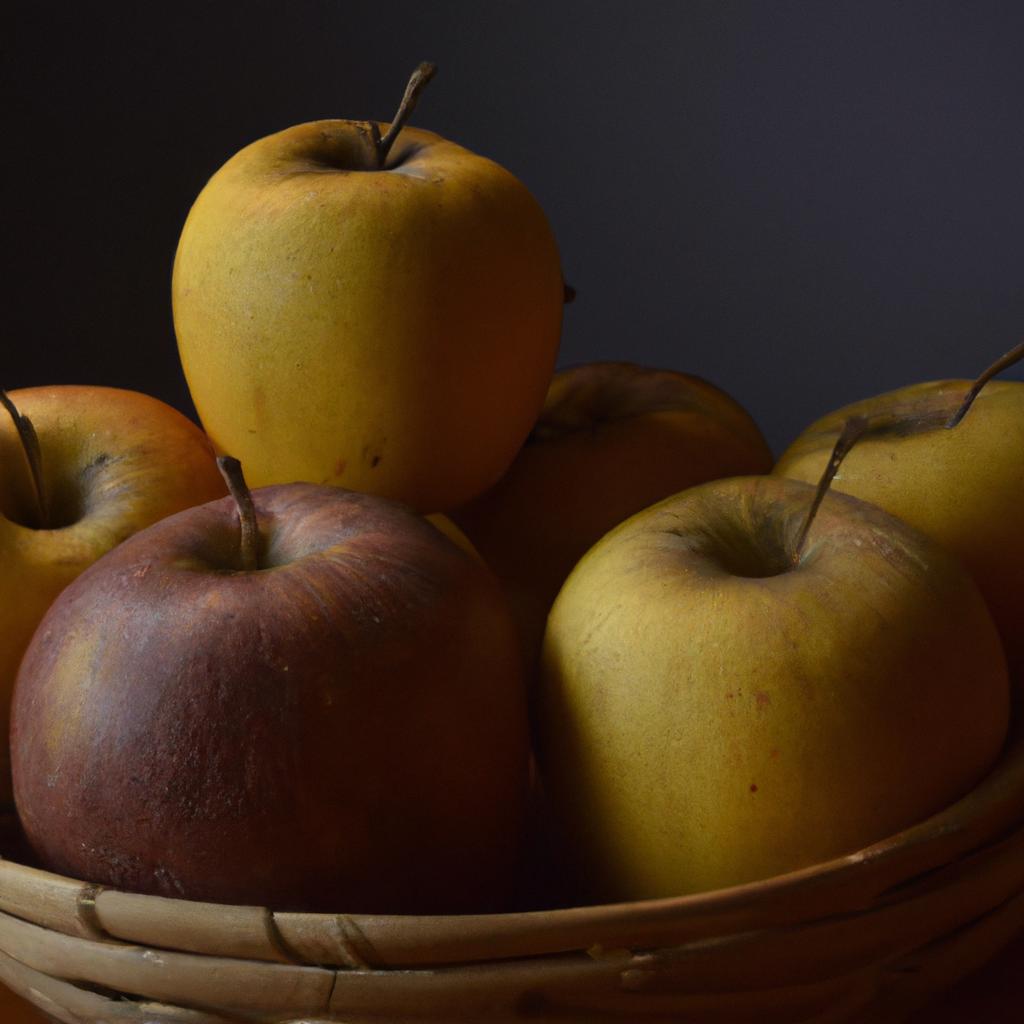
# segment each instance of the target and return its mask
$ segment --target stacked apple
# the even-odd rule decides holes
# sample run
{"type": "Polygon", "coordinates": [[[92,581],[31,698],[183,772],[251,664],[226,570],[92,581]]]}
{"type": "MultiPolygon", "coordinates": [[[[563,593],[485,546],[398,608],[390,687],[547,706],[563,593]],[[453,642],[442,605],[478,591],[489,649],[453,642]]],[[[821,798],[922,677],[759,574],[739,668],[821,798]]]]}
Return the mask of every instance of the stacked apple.
{"type": "MultiPolygon", "coordinates": [[[[993,763],[1010,713],[1005,647],[1016,664],[1023,545],[1012,527],[1024,489],[1019,453],[987,457],[1011,433],[1024,442],[1023,384],[984,387],[963,424],[944,430],[967,386],[948,385],[821,422],[776,467],[757,425],[729,396],[695,376],[619,363],[592,364],[554,373],[565,289],[552,230],[528,190],[502,167],[405,123],[434,68],[420,66],[392,123],[321,120],[269,136],[236,153],[205,186],[183,226],[171,292],[182,363],[209,441],[186,421],[155,425],[129,457],[56,388],[50,403],[88,441],[68,464],[84,483],[55,475],[61,459],[39,459],[23,416],[0,439],[0,460],[17,481],[6,516],[28,562],[85,532],[94,491],[146,509],[79,552],[72,569],[10,574],[12,640],[0,683],[18,673],[12,707],[11,747],[17,810],[41,862],[58,871],[134,891],[290,909],[438,913],[498,908],[510,901],[528,824],[532,708],[553,815],[592,897],[661,895],[746,881],[848,850],[911,823],[967,791],[993,763]],[[835,484],[904,515],[828,490],[851,435],[838,429],[852,421],[863,435],[835,484]],[[962,488],[987,500],[978,519],[960,517],[962,488]],[[991,558],[980,536],[998,520],[1004,557],[991,558]]],[[[30,391],[13,396],[37,424],[42,452],[56,444],[30,391]]],[[[110,415],[131,437],[133,412],[109,399],[110,415]]]]}
{"type": "Polygon", "coordinates": [[[755,422],[733,399],[708,382],[688,374],[607,361],[576,366],[555,375],[534,428],[509,469],[493,488],[454,511],[452,515],[502,581],[513,604],[528,664],[537,657],[548,611],[563,582],[584,553],[615,525],[664,497],[715,478],[769,472],[773,458],[755,422]]]}
{"type": "Polygon", "coordinates": [[[949,548],[971,572],[985,596],[1002,637],[1014,676],[1024,672],[1024,533],[1021,528],[1024,487],[1024,383],[990,379],[1024,357],[1024,345],[1018,345],[974,381],[950,380],[914,385],[850,405],[815,422],[791,444],[779,460],[774,473],[806,482],[817,478],[844,420],[854,415],[870,416],[874,426],[869,437],[850,455],[836,484],[839,490],[879,505],[949,548]]]}
{"type": "Polygon", "coordinates": [[[26,833],[46,864],[62,872],[136,891],[300,909],[442,912],[496,907],[511,886],[526,794],[525,705],[516,638],[498,586],[482,566],[415,513],[396,503],[340,489],[300,484],[262,488],[251,495],[235,480],[235,497],[185,511],[126,541],[66,590],[44,618],[22,665],[15,704],[16,796],[26,833]]]}

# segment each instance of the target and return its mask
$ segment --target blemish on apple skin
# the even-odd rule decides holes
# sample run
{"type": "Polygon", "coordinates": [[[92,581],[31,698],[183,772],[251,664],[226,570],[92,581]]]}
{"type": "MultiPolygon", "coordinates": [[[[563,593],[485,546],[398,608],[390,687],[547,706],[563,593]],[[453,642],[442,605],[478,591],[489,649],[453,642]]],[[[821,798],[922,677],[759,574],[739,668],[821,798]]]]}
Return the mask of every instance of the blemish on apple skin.
{"type": "Polygon", "coordinates": [[[727,691],[725,695],[726,699],[730,700],[734,699],[735,695],[732,691],[727,691]]]}
{"type": "Polygon", "coordinates": [[[779,748],[772,748],[769,754],[770,759],[777,759],[779,756],[779,748]]]}
{"type": "Polygon", "coordinates": [[[342,476],[347,466],[347,459],[343,458],[339,458],[334,465],[334,474],[336,478],[342,476]]]}
{"type": "Polygon", "coordinates": [[[755,699],[756,707],[760,710],[770,705],[771,703],[771,697],[769,693],[764,691],[757,691],[755,694],[755,699]]]}
{"type": "Polygon", "coordinates": [[[755,783],[751,783],[749,789],[750,793],[756,793],[758,790],[758,785],[755,783]]]}

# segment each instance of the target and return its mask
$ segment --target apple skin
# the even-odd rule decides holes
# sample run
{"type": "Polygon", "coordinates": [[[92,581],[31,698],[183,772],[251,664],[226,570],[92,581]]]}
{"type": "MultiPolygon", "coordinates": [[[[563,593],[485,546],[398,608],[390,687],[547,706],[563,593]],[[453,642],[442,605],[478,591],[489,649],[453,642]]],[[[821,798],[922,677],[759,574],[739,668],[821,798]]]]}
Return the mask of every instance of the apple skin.
{"type": "Polygon", "coordinates": [[[210,442],[191,421],[159,400],[137,392],[104,387],[67,385],[18,389],[8,394],[21,413],[33,422],[41,448],[45,489],[50,496],[55,517],[53,529],[37,529],[32,524],[31,478],[14,424],[5,411],[0,414],[0,601],[0,805],[12,799],[7,738],[9,708],[16,672],[27,644],[47,608],[67,584],[103,554],[133,534],[168,515],[221,496],[226,492],[210,442]]]}
{"type": "Polygon", "coordinates": [[[260,571],[237,571],[238,525],[233,501],[225,499],[171,517],[117,548],[70,586],[49,611],[26,654],[15,689],[12,738],[16,804],[29,840],[45,866],[62,873],[135,892],[291,910],[396,913],[454,912],[495,908],[513,884],[525,809],[529,757],[522,670],[513,626],[500,588],[488,570],[414,512],[393,502],[339,489],[296,483],[253,492],[265,551],[260,571]]]}
{"type": "Polygon", "coordinates": [[[1024,532],[1021,527],[1024,498],[1024,382],[992,380],[984,386],[963,420],[952,430],[944,426],[960,405],[972,382],[964,380],[948,380],[910,386],[847,406],[818,420],[804,431],[783,454],[773,472],[781,476],[811,482],[819,477],[844,421],[851,415],[867,416],[873,427],[843,462],[832,488],[876,504],[945,545],[962,560],[980,587],[1003,638],[1013,678],[1024,680],[1024,532]]]}
{"type": "Polygon", "coordinates": [[[524,447],[499,482],[478,498],[451,514],[504,584],[522,633],[527,660],[536,661],[548,611],[566,577],[583,554],[609,530],[640,510],[686,488],[717,478],[770,472],[774,456],[750,415],[726,393],[699,377],[675,371],[610,361],[588,363],[562,369],[553,377],[541,415],[524,447]]]}
{"type": "Polygon", "coordinates": [[[852,851],[927,817],[967,791],[989,770],[1003,743],[1009,720],[1009,688],[1003,651],[984,601],[958,562],[935,543],[868,503],[842,495],[826,495],[797,566],[790,559],[815,488],[794,481],[761,477],[712,482],[668,499],[628,520],[591,549],[568,579],[551,612],[545,639],[541,701],[541,761],[556,814],[590,896],[601,900],[659,897],[713,889],[769,877],[852,851]]]}
{"type": "Polygon", "coordinates": [[[217,446],[240,459],[252,487],[299,480],[343,486],[405,501],[424,512],[446,511],[481,492],[501,475],[533,425],[554,367],[561,326],[564,289],[556,243],[541,208],[522,183],[497,164],[425,130],[403,128],[382,171],[368,168],[360,121],[326,120],[296,126],[252,143],[230,159],[209,181],[191,208],[179,241],[172,281],[174,320],[184,370],[200,419],[217,446]]]}

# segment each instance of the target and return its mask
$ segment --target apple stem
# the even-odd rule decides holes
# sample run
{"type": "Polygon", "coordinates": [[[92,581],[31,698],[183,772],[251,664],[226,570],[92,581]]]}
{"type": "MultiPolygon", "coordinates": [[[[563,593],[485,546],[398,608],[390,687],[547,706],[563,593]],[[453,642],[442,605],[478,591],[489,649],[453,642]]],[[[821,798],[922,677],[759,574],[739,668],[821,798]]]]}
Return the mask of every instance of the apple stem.
{"type": "Polygon", "coordinates": [[[253,571],[258,569],[258,547],[259,537],[257,516],[251,493],[246,483],[240,461],[233,457],[225,455],[217,458],[217,465],[237,506],[240,528],[240,553],[241,567],[243,571],[253,571]]]}
{"type": "Polygon", "coordinates": [[[842,462],[856,443],[867,431],[870,422],[863,416],[853,416],[847,420],[833,449],[826,467],[818,483],[814,497],[799,534],[792,559],[792,564],[797,565],[801,558],[808,534],[822,502],[842,462]]]}
{"type": "Polygon", "coordinates": [[[29,418],[21,414],[5,390],[0,389],[0,402],[10,415],[16,428],[30,471],[36,505],[37,521],[40,529],[47,529],[50,521],[46,492],[43,481],[42,460],[42,451],[34,426],[29,418]]]}
{"type": "Polygon", "coordinates": [[[422,62],[413,73],[408,82],[399,108],[387,132],[381,138],[379,128],[375,122],[370,122],[370,130],[376,152],[377,166],[383,168],[390,150],[399,133],[414,109],[423,90],[436,73],[437,65],[431,62],[422,62]]]}
{"type": "Polygon", "coordinates": [[[963,402],[957,411],[946,424],[946,429],[951,429],[957,426],[968,412],[977,396],[985,385],[995,376],[1024,358],[1024,343],[1021,343],[998,359],[976,379],[967,393],[963,402]]]}

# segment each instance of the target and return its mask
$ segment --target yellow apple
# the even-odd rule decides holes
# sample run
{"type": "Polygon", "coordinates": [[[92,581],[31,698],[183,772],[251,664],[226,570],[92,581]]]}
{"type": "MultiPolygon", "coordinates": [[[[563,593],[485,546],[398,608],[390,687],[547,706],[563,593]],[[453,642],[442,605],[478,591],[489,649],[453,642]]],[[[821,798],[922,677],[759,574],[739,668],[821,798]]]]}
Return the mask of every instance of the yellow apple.
{"type": "Polygon", "coordinates": [[[773,457],[757,425],[741,406],[717,387],[693,375],[621,362],[595,362],[564,369],[554,376],[537,424],[509,469],[495,486],[452,515],[502,581],[513,605],[529,658],[536,658],[547,613],[562,583],[581,556],[608,530],[638,511],[680,490],[720,477],[769,472],[773,457]]]}
{"type": "Polygon", "coordinates": [[[177,249],[172,284],[174,319],[184,371],[200,418],[216,446],[241,459],[253,486],[296,481],[333,484],[403,500],[424,512],[446,511],[479,493],[502,474],[534,423],[553,369],[561,328],[563,285],[556,242],[541,207],[521,182],[501,166],[429,131],[403,127],[384,156],[371,139],[378,126],[362,121],[324,120],[295,126],[259,140],[237,153],[210,179],[188,214],[177,249]]]}
{"type": "Polygon", "coordinates": [[[47,521],[39,522],[39,504],[15,421],[0,409],[0,593],[0,805],[12,799],[7,741],[10,700],[18,664],[40,619],[58,594],[95,560],[135,532],[172,513],[226,493],[209,441],[191,421],[157,399],[135,392],[104,387],[56,386],[14,390],[8,395],[17,412],[31,421],[38,438],[47,521]]]}
{"type": "Polygon", "coordinates": [[[757,880],[849,852],[923,819],[970,789],[989,769],[1004,742],[1011,708],[1005,658],[994,624],[973,580],[944,548],[877,507],[842,494],[826,495],[804,545],[798,541],[816,490],[806,484],[767,476],[711,482],[673,497],[629,519],[592,548],[571,574],[552,609],[545,638],[540,709],[542,765],[557,819],[591,896],[602,900],[668,896],[757,880]]]}
{"type": "Polygon", "coordinates": [[[846,459],[835,479],[833,488],[876,504],[934,538],[956,554],[973,574],[1000,630],[1014,677],[1024,675],[1024,531],[1021,527],[1024,504],[1024,381],[991,381],[982,388],[964,418],[950,430],[948,424],[972,386],[969,380],[947,380],[910,386],[849,405],[814,422],[785,451],[773,472],[781,476],[810,482],[818,478],[843,422],[853,414],[867,417],[872,427],[846,459]]]}

